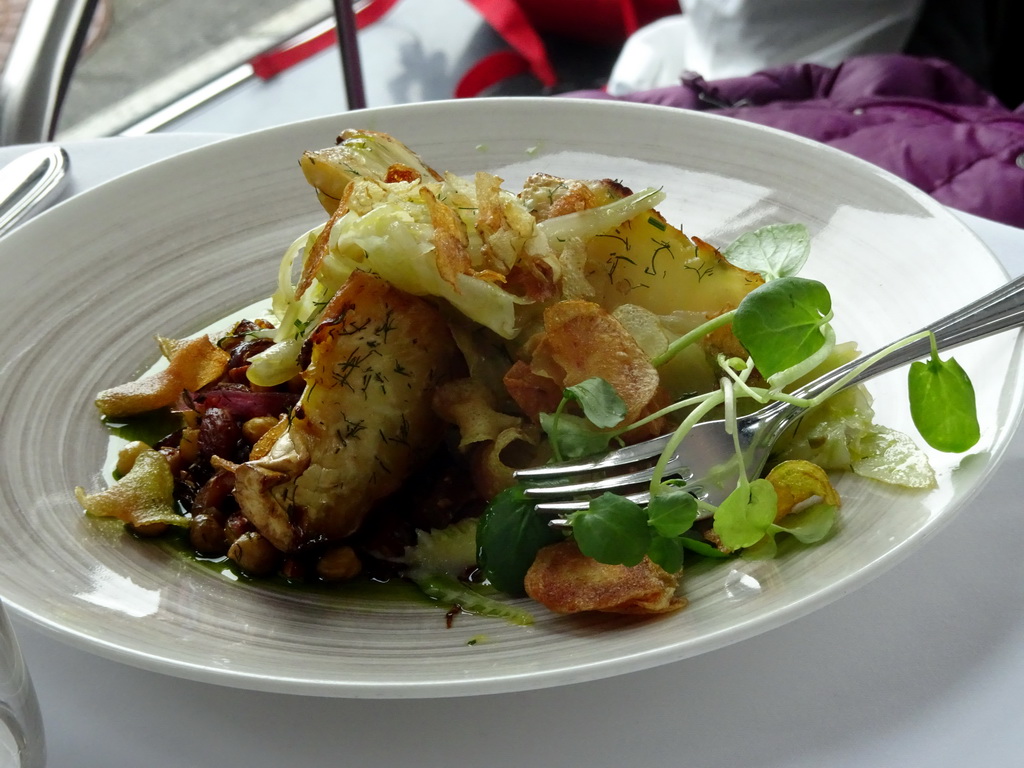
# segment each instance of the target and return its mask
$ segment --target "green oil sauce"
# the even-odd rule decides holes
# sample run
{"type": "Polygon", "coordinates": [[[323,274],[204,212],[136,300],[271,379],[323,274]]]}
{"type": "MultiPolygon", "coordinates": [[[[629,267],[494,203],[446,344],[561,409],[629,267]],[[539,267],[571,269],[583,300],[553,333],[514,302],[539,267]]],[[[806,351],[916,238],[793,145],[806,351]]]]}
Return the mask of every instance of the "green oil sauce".
{"type": "Polygon", "coordinates": [[[228,581],[251,584],[260,587],[327,597],[333,597],[342,600],[413,603],[441,607],[439,603],[426,595],[413,583],[397,577],[386,580],[378,580],[363,576],[344,582],[333,583],[292,579],[278,575],[255,577],[245,574],[227,556],[211,558],[197,554],[190,546],[186,532],[173,531],[157,539],[147,539],[147,543],[156,545],[172,556],[185,560],[228,581]]]}
{"type": "Polygon", "coordinates": [[[112,436],[126,442],[141,441],[151,446],[183,427],[183,419],[181,414],[172,412],[168,407],[136,416],[119,420],[104,419],[104,426],[112,436]]]}

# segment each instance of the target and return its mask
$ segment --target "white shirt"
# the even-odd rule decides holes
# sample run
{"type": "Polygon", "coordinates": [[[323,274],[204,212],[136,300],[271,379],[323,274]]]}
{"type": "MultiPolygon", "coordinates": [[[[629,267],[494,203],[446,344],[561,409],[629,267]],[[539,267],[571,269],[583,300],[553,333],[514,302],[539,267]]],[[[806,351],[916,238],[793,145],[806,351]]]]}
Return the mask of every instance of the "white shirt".
{"type": "Polygon", "coordinates": [[[641,29],[628,40],[613,69],[608,88],[613,95],[678,83],[682,72],[696,72],[708,80],[747,75],[768,67],[797,62],[811,62],[833,66],[853,55],[901,51],[916,22],[923,0],[681,0],[684,14],[663,18],[641,29]]]}

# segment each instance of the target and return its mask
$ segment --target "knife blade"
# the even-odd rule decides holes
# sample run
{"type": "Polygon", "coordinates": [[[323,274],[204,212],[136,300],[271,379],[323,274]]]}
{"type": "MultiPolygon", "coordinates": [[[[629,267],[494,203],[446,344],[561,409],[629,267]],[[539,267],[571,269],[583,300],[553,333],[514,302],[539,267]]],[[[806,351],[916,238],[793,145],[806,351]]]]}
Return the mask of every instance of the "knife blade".
{"type": "Polygon", "coordinates": [[[67,179],[69,160],[64,148],[48,145],[21,155],[0,169],[0,238],[13,228],[52,194],[62,188],[67,179]]]}

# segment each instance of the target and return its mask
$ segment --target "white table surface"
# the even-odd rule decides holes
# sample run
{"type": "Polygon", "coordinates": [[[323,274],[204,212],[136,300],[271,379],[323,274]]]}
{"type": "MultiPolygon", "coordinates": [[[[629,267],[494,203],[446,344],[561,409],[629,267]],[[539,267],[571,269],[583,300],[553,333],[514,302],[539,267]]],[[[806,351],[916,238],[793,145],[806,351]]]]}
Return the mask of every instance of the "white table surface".
{"type": "MultiPolygon", "coordinates": [[[[47,730],[50,765],[56,768],[162,768],[194,766],[489,766],[671,766],[788,768],[1021,766],[1024,762],[1024,518],[1020,494],[1024,472],[1024,435],[1018,433],[994,477],[973,503],[915,554],[861,589],[808,616],[750,640],[685,661],[601,681],[521,693],[435,700],[343,700],[251,692],[173,678],[125,666],[65,644],[14,617],[37,690],[47,730]]],[[[216,137],[189,133],[71,143],[72,195],[116,174],[216,137]]],[[[963,215],[1014,275],[1024,272],[1024,231],[963,215]]],[[[0,149],[0,163],[9,160],[20,148],[0,149]]]]}

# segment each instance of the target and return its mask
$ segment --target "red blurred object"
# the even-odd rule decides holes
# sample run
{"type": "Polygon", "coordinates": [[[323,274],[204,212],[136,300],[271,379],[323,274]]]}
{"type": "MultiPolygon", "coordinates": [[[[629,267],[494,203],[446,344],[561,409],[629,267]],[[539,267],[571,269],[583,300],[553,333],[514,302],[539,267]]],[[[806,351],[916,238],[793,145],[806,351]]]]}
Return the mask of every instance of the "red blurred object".
{"type": "Polygon", "coordinates": [[[531,71],[530,62],[518,52],[513,50],[502,50],[486,56],[478,61],[465,72],[457,84],[453,94],[455,98],[469,98],[474,97],[505,79],[531,71]]]}
{"type": "Polygon", "coordinates": [[[468,0],[509,45],[512,51],[487,57],[478,62],[462,78],[455,91],[456,97],[473,97],[506,77],[529,70],[546,88],[553,88],[557,83],[558,77],[548,58],[542,34],[556,35],[596,44],[620,44],[640,27],[664,16],[681,11],[677,0],[539,0],[468,0]]]}
{"type": "MultiPolygon", "coordinates": [[[[276,48],[256,56],[249,62],[256,77],[267,80],[301,62],[313,55],[337,44],[337,28],[332,29],[299,43],[276,48]]],[[[355,13],[356,27],[362,29],[377,21],[395,5],[399,0],[372,0],[362,5],[355,13]]]]}
{"type": "Polygon", "coordinates": [[[515,0],[538,31],[543,33],[558,34],[592,43],[607,44],[620,43],[639,28],[667,15],[680,13],[680,0],[515,0]]]}
{"type": "MultiPolygon", "coordinates": [[[[620,44],[641,26],[681,10],[678,0],[467,0],[508,44],[511,50],[498,52],[483,58],[467,71],[456,87],[454,95],[460,98],[475,96],[508,77],[530,71],[545,87],[552,88],[557,84],[558,77],[549,60],[542,34],[556,35],[596,44],[620,44]]],[[[293,45],[277,48],[253,58],[250,62],[256,76],[265,81],[311,56],[336,44],[338,30],[332,29],[320,35],[293,45]]],[[[396,4],[398,0],[370,0],[360,6],[355,15],[357,29],[362,29],[378,20],[396,4]]]]}

